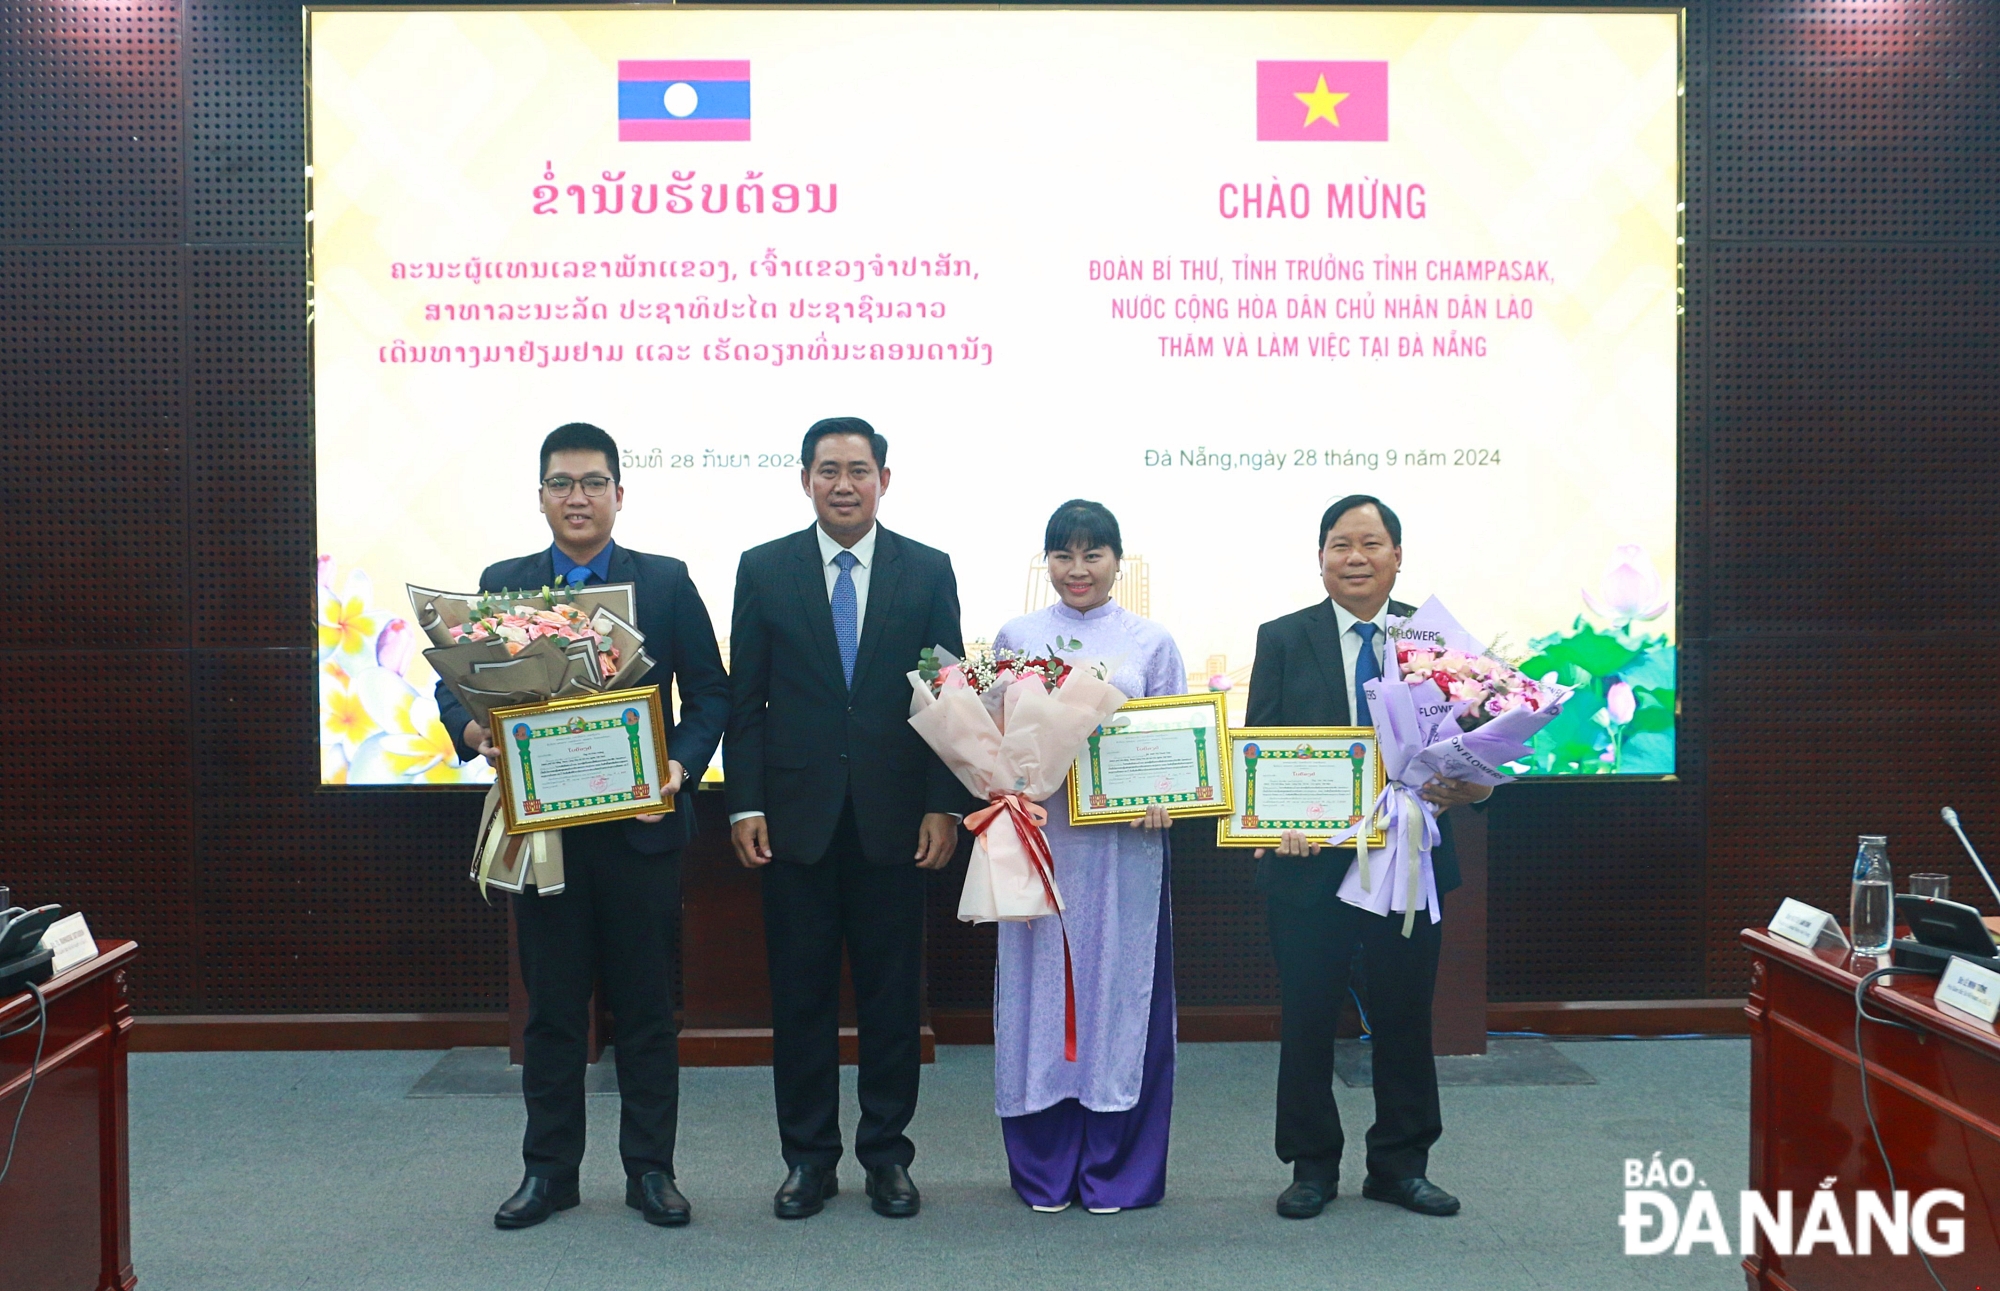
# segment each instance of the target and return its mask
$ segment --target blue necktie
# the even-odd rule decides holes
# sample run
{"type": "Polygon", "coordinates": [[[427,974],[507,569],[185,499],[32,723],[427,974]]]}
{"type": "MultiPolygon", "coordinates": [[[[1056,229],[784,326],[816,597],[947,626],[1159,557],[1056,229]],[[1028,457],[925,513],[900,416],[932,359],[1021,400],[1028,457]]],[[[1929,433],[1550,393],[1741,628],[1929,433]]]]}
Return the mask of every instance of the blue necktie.
{"type": "Polygon", "coordinates": [[[586,565],[572,570],[565,578],[565,585],[569,587],[579,587],[585,585],[593,575],[593,571],[586,565]]]}
{"type": "Polygon", "coordinates": [[[1372,623],[1356,622],[1351,629],[1361,639],[1362,647],[1355,666],[1354,679],[1355,697],[1353,723],[1358,726],[1372,726],[1373,722],[1364,682],[1381,678],[1381,668],[1371,644],[1378,628],[1372,623]]]}
{"type": "Polygon", "coordinates": [[[851,551],[843,550],[834,556],[834,563],[840,568],[831,593],[831,607],[833,623],[844,676],[847,684],[851,689],[858,647],[858,604],[852,571],[860,562],[851,551]]]}

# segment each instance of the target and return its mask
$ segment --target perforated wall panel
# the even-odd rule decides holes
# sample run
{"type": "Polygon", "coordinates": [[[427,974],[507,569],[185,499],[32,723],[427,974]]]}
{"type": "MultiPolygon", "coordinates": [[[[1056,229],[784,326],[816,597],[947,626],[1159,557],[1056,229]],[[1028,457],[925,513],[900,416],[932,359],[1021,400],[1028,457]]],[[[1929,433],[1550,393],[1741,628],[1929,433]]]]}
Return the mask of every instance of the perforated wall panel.
{"type": "Polygon", "coordinates": [[[926,964],[928,1005],[937,1009],[990,1009],[993,993],[993,970],[997,941],[997,926],[960,923],[955,918],[969,852],[963,845],[953,864],[931,881],[927,894],[926,964]]]}
{"type": "Polygon", "coordinates": [[[1967,644],[1991,636],[1997,612],[1994,492],[2000,476],[2000,382],[1994,375],[2000,189],[1990,163],[2000,145],[2000,8],[1961,2],[1714,6],[1711,287],[1707,523],[1709,753],[1704,984],[1709,994],[1738,994],[1746,982],[1736,929],[1763,922],[1785,894],[1844,913],[1856,834],[1886,831],[1897,870],[1945,869],[1959,895],[1988,901],[1936,811],[1951,800],[1973,826],[2000,824],[1992,777],[1997,723],[1978,697],[1991,680],[1967,644]]]}
{"type": "Polygon", "coordinates": [[[1784,240],[1875,237],[1915,239],[2000,235],[1992,169],[1994,110],[2000,94],[2000,6],[1976,0],[1756,0],[1699,7],[1712,24],[1713,186],[1717,237],[1784,240]]]}
{"type": "Polygon", "coordinates": [[[1951,650],[1958,634],[1888,629],[1854,630],[1844,642],[1805,644],[1783,637],[1719,645],[1717,734],[1710,848],[1709,983],[1717,992],[1743,991],[1746,968],[1727,948],[1737,928],[1767,921],[1779,895],[1789,895],[1847,916],[1850,872],[1859,833],[1886,833],[1895,872],[1940,871],[1952,876],[1953,895],[1991,910],[1993,901],[1939,816],[1940,805],[1954,805],[1990,857],[2000,836],[2000,794],[1992,770],[2000,759],[2000,731],[1982,705],[1954,702],[1957,695],[1996,684],[1996,669],[1984,663],[1962,664],[1951,650]],[[1783,748],[1787,774],[1781,783],[1757,766],[1772,743],[1783,748]]]}
{"type": "Polygon", "coordinates": [[[0,741],[0,820],[5,822],[7,848],[0,868],[16,902],[30,907],[51,902],[86,910],[97,935],[138,937],[147,945],[147,969],[135,982],[135,1003],[155,1010],[194,1009],[200,1002],[201,931],[204,921],[194,883],[192,748],[188,717],[188,656],[175,651],[99,650],[64,658],[48,651],[8,651],[0,656],[0,689],[10,724],[23,731],[60,730],[61,739],[15,738],[0,741]]]}
{"type": "Polygon", "coordinates": [[[0,240],[70,243],[175,242],[182,236],[184,204],[179,4],[174,0],[64,0],[60,3],[10,1],[0,4],[0,240]]]}
{"type": "Polygon", "coordinates": [[[295,243],[302,237],[304,144],[303,27],[300,6],[247,1],[187,0],[189,84],[190,222],[192,237],[202,241],[275,241],[295,243]]]}
{"type": "MultiPolygon", "coordinates": [[[[0,594],[9,605],[50,594],[60,614],[0,617],[0,676],[12,717],[66,722],[89,738],[61,757],[0,744],[0,812],[15,843],[0,868],[22,897],[85,905],[98,931],[147,943],[134,988],[146,1011],[495,1009],[504,1003],[504,912],[480,906],[461,878],[476,796],[317,792],[313,736],[313,510],[304,323],[300,10],[273,0],[0,0],[0,594]]],[[[1934,811],[1946,799],[2000,841],[1989,669],[1971,661],[2000,618],[1993,498],[2000,483],[2000,179],[2000,8],[1985,0],[1734,0],[1688,10],[1679,622],[1682,647],[1680,781],[1670,784],[1522,786],[1492,807],[1489,988],[1496,999],[1662,997],[1741,992],[1736,932],[1791,894],[1840,910],[1856,832],[1888,831],[1897,869],[1941,868],[1975,892],[1934,811]]],[[[1215,851],[1200,824],[1175,832],[1174,890],[1180,996],[1188,1004],[1269,1004],[1275,985],[1248,856],[1215,851]]],[[[982,1008],[990,1001],[993,930],[956,923],[956,872],[930,892],[930,995],[936,1008],[982,1008]]]]}
{"type": "Polygon", "coordinates": [[[0,593],[10,605],[27,604],[40,588],[62,584],[61,612],[43,617],[6,614],[0,642],[16,648],[116,648],[170,645],[185,640],[187,605],[183,408],[185,390],[181,252],[175,248],[0,246],[0,500],[0,530],[6,534],[6,558],[0,561],[0,593]]]}
{"type": "Polygon", "coordinates": [[[315,621],[313,461],[309,434],[303,253],[297,246],[202,247],[189,251],[190,355],[189,537],[197,574],[192,587],[195,645],[206,647],[298,647],[315,621]]]}
{"type": "Polygon", "coordinates": [[[1991,246],[1819,249],[1732,244],[1715,249],[1712,560],[1710,589],[1716,638],[1776,630],[1821,634],[1830,646],[1846,628],[1908,629],[1991,624],[2000,607],[1993,566],[1995,415],[2000,399],[2000,258],[1991,246]]]}

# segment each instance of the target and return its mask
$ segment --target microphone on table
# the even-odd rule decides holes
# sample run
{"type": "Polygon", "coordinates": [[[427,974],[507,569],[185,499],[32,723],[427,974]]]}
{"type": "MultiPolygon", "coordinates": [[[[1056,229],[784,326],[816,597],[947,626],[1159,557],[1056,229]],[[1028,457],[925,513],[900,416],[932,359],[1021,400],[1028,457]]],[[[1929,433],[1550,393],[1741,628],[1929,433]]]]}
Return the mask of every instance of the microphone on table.
{"type": "Polygon", "coordinates": [[[1946,806],[1941,809],[1942,818],[1957,836],[1995,898],[1996,902],[2000,902],[2000,885],[1996,885],[1993,876],[1967,838],[1960,824],[1958,815],[1952,807],[1946,806]]]}

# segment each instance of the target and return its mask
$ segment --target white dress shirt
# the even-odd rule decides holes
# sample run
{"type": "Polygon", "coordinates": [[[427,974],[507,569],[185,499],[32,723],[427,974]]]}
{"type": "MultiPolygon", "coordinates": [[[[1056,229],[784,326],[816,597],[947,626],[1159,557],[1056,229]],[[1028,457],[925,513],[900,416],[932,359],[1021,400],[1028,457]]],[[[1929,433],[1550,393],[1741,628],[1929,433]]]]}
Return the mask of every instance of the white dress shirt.
{"type": "MultiPolygon", "coordinates": [[[[879,526],[874,525],[850,547],[843,547],[820,526],[815,525],[814,530],[822,558],[829,606],[840,571],[836,558],[841,551],[851,551],[858,561],[850,575],[856,597],[856,619],[855,624],[857,648],[865,618],[871,571],[879,526]]],[[[730,814],[729,821],[732,825],[740,820],[766,814],[761,811],[746,811],[730,814]]]]}
{"type": "MultiPolygon", "coordinates": [[[[1357,710],[1356,672],[1362,637],[1353,628],[1361,620],[1334,601],[1333,606],[1339,630],[1347,699],[1351,722],[1357,710]]],[[[1385,676],[1384,653],[1387,638],[1386,623],[1388,612],[1386,603],[1370,621],[1376,628],[1371,647],[1378,665],[1377,676],[1385,676]]]]}
{"type": "Polygon", "coordinates": [[[841,550],[851,551],[858,562],[851,572],[856,601],[856,638],[858,643],[866,613],[870,576],[879,528],[875,524],[850,547],[844,548],[821,527],[816,525],[814,530],[822,558],[829,605],[840,570],[835,561],[841,550]]]}

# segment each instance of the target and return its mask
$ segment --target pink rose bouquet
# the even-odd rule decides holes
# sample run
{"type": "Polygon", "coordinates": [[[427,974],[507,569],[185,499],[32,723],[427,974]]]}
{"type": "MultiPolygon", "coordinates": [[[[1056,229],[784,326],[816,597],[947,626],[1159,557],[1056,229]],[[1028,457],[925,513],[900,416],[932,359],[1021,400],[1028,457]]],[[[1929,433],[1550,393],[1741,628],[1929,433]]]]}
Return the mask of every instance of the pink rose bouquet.
{"type": "Polygon", "coordinates": [[[543,608],[503,600],[497,605],[487,605],[480,617],[448,628],[453,644],[497,640],[504,643],[509,656],[517,655],[539,638],[552,637],[564,642],[583,641],[593,645],[601,677],[616,676],[620,651],[614,641],[601,632],[579,606],[562,600],[543,608]]]}
{"type": "Polygon", "coordinates": [[[1402,679],[1413,684],[1428,681],[1436,685],[1446,700],[1467,706],[1457,721],[1461,730],[1473,730],[1515,708],[1537,713],[1555,701],[1539,684],[1499,658],[1448,648],[1439,648],[1429,643],[1397,640],[1397,668],[1402,679]]]}
{"type": "Polygon", "coordinates": [[[1538,682],[1490,653],[1433,598],[1405,619],[1389,621],[1388,675],[1364,684],[1387,781],[1362,822],[1332,837],[1332,843],[1354,839],[1357,858],[1338,891],[1341,900],[1379,914],[1404,913],[1403,936],[1410,936],[1417,909],[1428,909],[1433,923],[1440,917],[1431,853],[1440,838],[1435,807],[1418,792],[1435,778],[1498,786],[1514,777],[1501,768],[1529,754],[1529,739],[1558,714],[1571,692],[1548,678],[1538,682]],[[1366,835],[1376,828],[1385,833],[1385,847],[1369,849],[1366,835]]]}
{"type": "MultiPolygon", "coordinates": [[[[910,723],[967,789],[990,805],[964,818],[975,842],[957,916],[967,922],[1021,921],[1061,914],[1064,907],[1043,829],[1048,816],[1038,802],[1059,790],[1090,735],[1126,702],[1127,696],[1105,681],[1105,667],[1064,658],[1057,650],[1080,648],[1080,643],[1059,643],[1036,656],[978,650],[965,662],[940,649],[925,649],[909,679],[913,689],[910,723]]],[[[1076,1054],[1074,988],[1065,929],[1065,1057],[1074,1062],[1076,1054]]]]}

